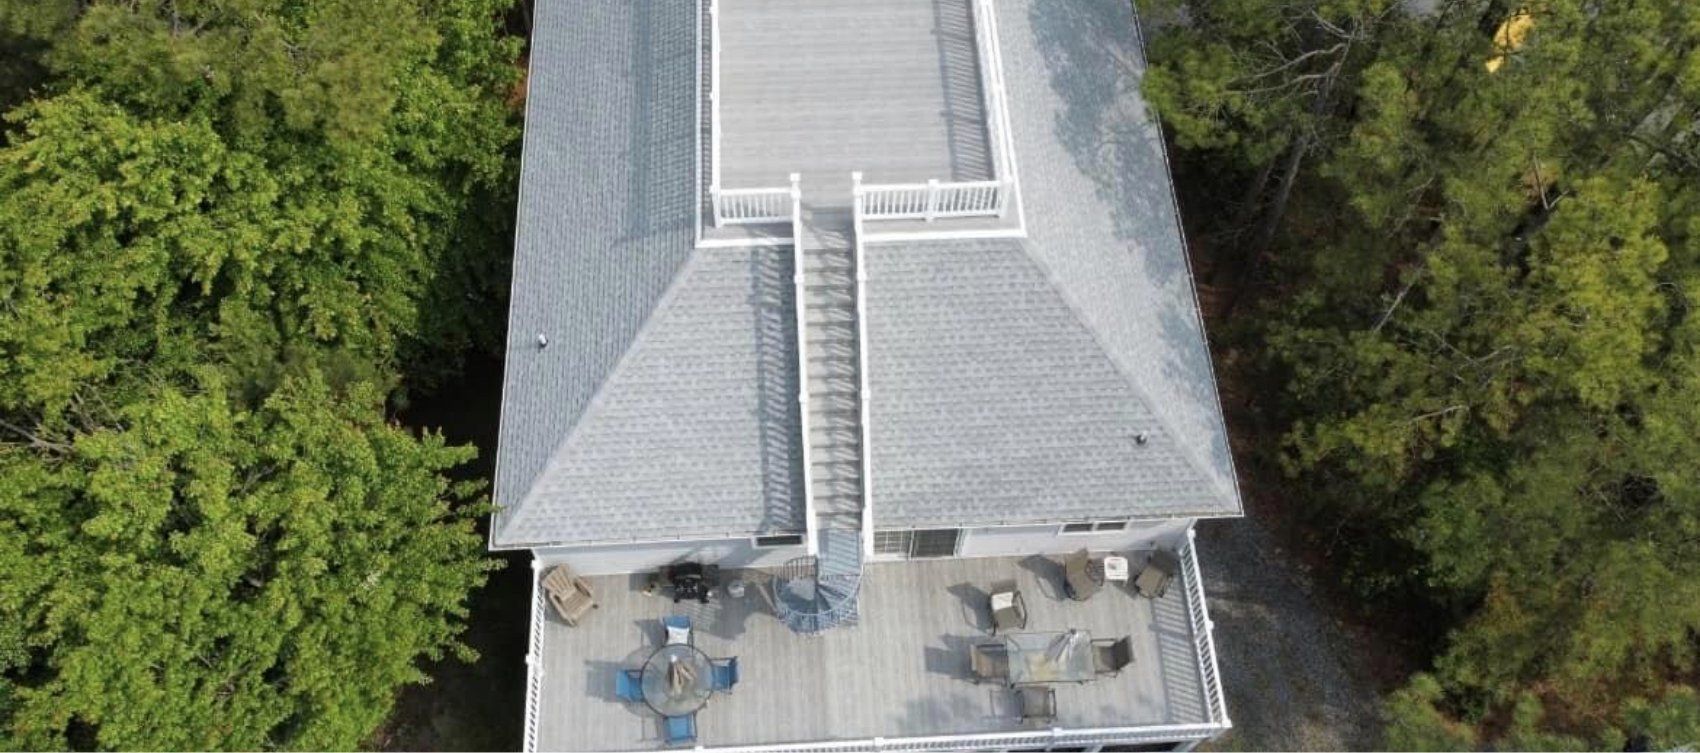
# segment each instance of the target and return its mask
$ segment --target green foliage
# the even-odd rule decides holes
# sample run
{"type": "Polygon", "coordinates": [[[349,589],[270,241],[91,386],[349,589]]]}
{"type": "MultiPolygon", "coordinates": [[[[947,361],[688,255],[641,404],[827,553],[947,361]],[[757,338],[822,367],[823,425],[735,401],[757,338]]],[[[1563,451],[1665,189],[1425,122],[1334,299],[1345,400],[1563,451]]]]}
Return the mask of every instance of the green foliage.
{"type": "Polygon", "coordinates": [[[470,653],[456,640],[466,621],[465,599],[488,569],[470,519],[481,511],[476,489],[447,480],[475,451],[391,424],[385,404],[452,371],[468,348],[498,345],[518,125],[508,103],[519,42],[500,33],[505,0],[0,0],[0,82],[0,105],[8,109],[0,156],[0,748],[351,749],[383,721],[400,686],[425,680],[418,661],[470,653]]]}
{"type": "Polygon", "coordinates": [[[52,679],[20,688],[10,723],[15,743],[37,748],[66,748],[65,730],[74,722],[95,726],[100,746],[129,749],[349,748],[384,718],[394,686],[423,679],[413,659],[452,647],[466,592],[484,577],[469,507],[450,510],[472,490],[452,487],[441,473],[474,455],[430,435],[419,438],[382,422],[379,393],[366,385],[336,395],[317,377],[290,378],[255,410],[236,409],[218,378],[209,376],[192,392],[169,387],[116,411],[111,425],[75,434],[45,462],[31,453],[0,454],[0,566],[5,572],[4,623],[19,627],[37,668],[52,679]]]}
{"type": "Polygon", "coordinates": [[[1524,43],[1509,51],[1495,47],[1494,32],[1516,8],[1484,0],[1442,3],[1429,16],[1405,8],[1290,0],[1266,4],[1197,0],[1183,3],[1189,22],[1155,45],[1147,91],[1189,158],[1241,166],[1234,176],[1266,174],[1296,130],[1309,136],[1307,166],[1278,190],[1295,190],[1291,212],[1265,211],[1280,227],[1276,271],[1252,336],[1266,347],[1262,375],[1285,389],[1269,416],[1287,431],[1280,459],[1333,544],[1345,580],[1387,609],[1449,615],[1431,669],[1389,700],[1391,745],[1415,749],[1492,745],[1523,750],[1620,745],[1640,707],[1626,701],[1693,675],[1700,632],[1700,390],[1700,325],[1690,311],[1700,292],[1700,6],[1678,0],[1558,0],[1528,7],[1534,22],[1524,43]],[[1354,41],[1332,89],[1317,89],[1307,80],[1344,32],[1354,41]],[[1295,104],[1265,92],[1269,78],[1310,95],[1311,109],[1295,122],[1295,104]],[[1485,64],[1497,49],[1507,57],[1495,70],[1485,64]]]}

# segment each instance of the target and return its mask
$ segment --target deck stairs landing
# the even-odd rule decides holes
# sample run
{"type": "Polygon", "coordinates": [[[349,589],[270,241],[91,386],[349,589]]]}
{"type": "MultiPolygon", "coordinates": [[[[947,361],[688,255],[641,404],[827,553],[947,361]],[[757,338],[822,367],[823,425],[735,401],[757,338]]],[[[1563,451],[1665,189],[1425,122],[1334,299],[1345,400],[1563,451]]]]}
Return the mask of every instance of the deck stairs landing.
{"type": "Polygon", "coordinates": [[[807,360],[810,473],[818,554],[789,562],[775,587],[780,616],[793,630],[805,634],[855,623],[862,570],[863,470],[860,351],[853,224],[849,211],[836,208],[806,208],[801,225],[803,304],[803,353],[807,360]]]}

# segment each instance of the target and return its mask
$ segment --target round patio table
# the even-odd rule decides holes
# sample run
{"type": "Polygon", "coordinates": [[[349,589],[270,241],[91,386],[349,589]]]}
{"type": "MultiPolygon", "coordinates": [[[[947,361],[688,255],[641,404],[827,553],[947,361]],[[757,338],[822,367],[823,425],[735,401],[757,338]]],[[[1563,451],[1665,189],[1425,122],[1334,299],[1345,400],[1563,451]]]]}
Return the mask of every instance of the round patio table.
{"type": "Polygon", "coordinates": [[[686,716],[703,707],[712,694],[713,668],[710,657],[694,646],[683,644],[665,645],[653,653],[642,667],[641,687],[645,703],[662,716],[686,716]]]}

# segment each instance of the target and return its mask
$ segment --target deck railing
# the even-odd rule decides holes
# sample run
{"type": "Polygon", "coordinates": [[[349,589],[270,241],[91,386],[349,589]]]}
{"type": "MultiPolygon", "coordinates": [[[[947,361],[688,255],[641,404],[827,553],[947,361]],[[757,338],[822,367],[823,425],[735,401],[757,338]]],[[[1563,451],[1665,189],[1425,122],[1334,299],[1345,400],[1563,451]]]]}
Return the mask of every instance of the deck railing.
{"type": "Polygon", "coordinates": [[[1008,200],[1007,185],[1001,181],[943,182],[931,179],[927,183],[858,185],[857,192],[861,196],[864,216],[869,219],[921,219],[929,221],[942,218],[986,216],[1002,216],[1008,200]]]}
{"type": "Polygon", "coordinates": [[[712,187],[711,192],[715,224],[719,226],[725,224],[748,224],[788,222],[792,217],[792,189],[788,187],[773,188],[727,189],[712,187]]]}
{"type": "Polygon", "coordinates": [[[542,691],[544,668],[542,664],[543,650],[544,621],[546,617],[545,595],[541,586],[541,572],[544,564],[533,558],[531,565],[533,573],[532,596],[529,625],[528,652],[525,658],[527,668],[522,745],[524,753],[531,753],[537,750],[537,740],[540,698],[542,691]]]}
{"type": "Polygon", "coordinates": [[[1231,725],[1227,712],[1214,649],[1213,623],[1209,617],[1203,584],[1196,556],[1196,529],[1188,528],[1186,542],[1179,553],[1182,566],[1182,577],[1196,648],[1196,655],[1210,719],[1226,727],[1231,725]]]}
{"type": "Polygon", "coordinates": [[[921,219],[927,221],[945,218],[981,217],[1004,217],[1017,187],[1013,142],[1010,131],[1007,100],[993,0],[972,0],[976,44],[988,144],[992,163],[992,180],[948,182],[930,180],[925,183],[858,185],[857,193],[865,199],[863,210],[865,218],[871,220],[921,219]]]}
{"type": "Polygon", "coordinates": [[[1091,728],[1075,729],[1057,728],[993,733],[832,741],[828,742],[710,748],[704,750],[735,751],[742,753],[776,753],[780,751],[808,751],[816,753],[849,753],[855,751],[944,751],[1058,748],[1068,747],[1083,748],[1105,745],[1125,745],[1163,743],[1197,743],[1222,733],[1227,728],[1214,724],[1158,725],[1142,727],[1091,728]]]}
{"type": "Polygon", "coordinates": [[[813,483],[813,464],[809,438],[811,434],[809,386],[810,382],[806,330],[806,314],[805,263],[801,214],[800,174],[792,173],[789,177],[791,185],[790,192],[793,260],[794,266],[794,315],[796,331],[798,374],[798,404],[801,430],[802,478],[804,493],[805,544],[807,553],[812,556],[818,551],[813,483]]]}
{"type": "Polygon", "coordinates": [[[858,383],[861,468],[860,473],[862,500],[861,524],[863,557],[871,556],[874,551],[873,499],[871,493],[871,393],[869,381],[869,342],[867,328],[867,303],[866,290],[867,274],[863,224],[866,198],[860,190],[862,173],[853,171],[852,222],[853,244],[853,262],[855,269],[855,296],[859,385],[858,383]]]}

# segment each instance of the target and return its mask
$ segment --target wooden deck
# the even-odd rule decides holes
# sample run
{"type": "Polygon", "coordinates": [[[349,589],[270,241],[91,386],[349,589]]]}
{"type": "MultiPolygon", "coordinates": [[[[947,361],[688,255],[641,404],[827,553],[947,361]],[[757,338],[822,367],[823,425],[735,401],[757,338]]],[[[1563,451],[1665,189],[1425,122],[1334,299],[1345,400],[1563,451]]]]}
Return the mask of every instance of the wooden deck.
{"type": "Polygon", "coordinates": [[[720,0],[722,184],[727,188],[785,186],[789,172],[802,173],[804,194],[810,201],[847,206],[851,172],[860,170],[871,183],[980,180],[992,177],[969,0],[720,0]]]}
{"type": "Polygon", "coordinates": [[[663,748],[658,719],[646,710],[619,702],[614,696],[615,672],[639,665],[661,643],[660,616],[678,613],[690,615],[697,627],[697,644],[712,656],[739,656],[742,679],[733,693],[716,695],[698,715],[699,745],[707,747],[868,738],[992,732],[1023,729],[1007,689],[968,681],[968,647],[991,639],[984,605],[989,585],[1015,579],[1027,598],[1030,632],[1083,628],[1097,638],[1133,637],[1135,662],[1119,675],[1057,687],[1059,714],[1054,726],[1070,728],[1203,723],[1207,714],[1182,586],[1177,580],[1163,599],[1151,602],[1112,585],[1085,603],[1060,597],[1061,565],[1037,557],[911,561],[868,565],[862,592],[860,624],[816,637],[795,636],[776,620],[754,588],[741,600],[725,599],[707,606],[641,594],[636,576],[591,578],[602,606],[575,629],[549,615],[542,641],[543,671],[537,746],[539,750],[626,750],[663,748]]]}

